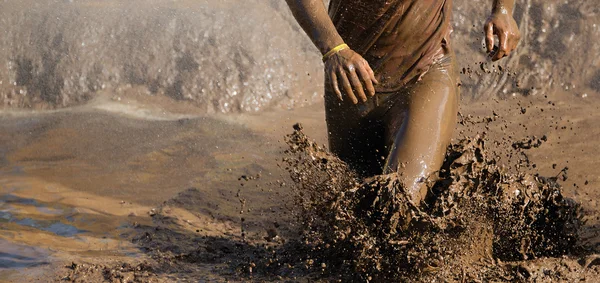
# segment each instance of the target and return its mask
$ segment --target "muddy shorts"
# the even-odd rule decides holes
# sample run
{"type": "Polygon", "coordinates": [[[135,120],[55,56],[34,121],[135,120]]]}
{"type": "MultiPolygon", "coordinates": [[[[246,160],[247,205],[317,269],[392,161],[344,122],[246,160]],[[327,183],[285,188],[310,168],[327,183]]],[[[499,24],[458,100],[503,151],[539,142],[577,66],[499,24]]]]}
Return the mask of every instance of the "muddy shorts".
{"type": "MultiPolygon", "coordinates": [[[[405,119],[410,116],[414,117],[420,115],[415,122],[422,132],[433,139],[452,134],[442,132],[454,129],[444,129],[436,115],[440,115],[438,109],[447,104],[456,105],[459,95],[457,70],[454,56],[452,52],[434,63],[428,71],[396,92],[378,93],[366,102],[355,105],[348,99],[340,101],[330,87],[326,87],[325,96],[326,117],[330,147],[331,151],[337,155],[357,171],[367,176],[383,173],[387,167],[394,169],[400,164],[397,156],[390,156],[391,150],[400,142],[402,127],[407,125],[405,119]],[[421,109],[413,109],[409,107],[411,96],[418,96],[423,101],[421,109]],[[419,112],[415,115],[410,111],[419,112]]],[[[445,141],[440,143],[443,152],[447,145],[445,141]]],[[[456,108],[449,110],[456,112],[456,108]]]]}

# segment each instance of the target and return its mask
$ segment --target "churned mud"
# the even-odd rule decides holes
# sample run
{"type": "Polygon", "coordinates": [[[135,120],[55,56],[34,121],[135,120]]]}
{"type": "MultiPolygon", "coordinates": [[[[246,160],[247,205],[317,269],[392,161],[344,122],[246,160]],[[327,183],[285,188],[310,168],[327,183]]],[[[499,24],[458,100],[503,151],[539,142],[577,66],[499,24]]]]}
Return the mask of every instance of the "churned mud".
{"type": "Polygon", "coordinates": [[[402,188],[393,175],[361,180],[326,150],[323,111],[320,107],[253,115],[204,117],[191,115],[186,108],[160,100],[99,101],[80,108],[46,113],[8,112],[2,113],[0,162],[1,220],[0,246],[5,254],[1,259],[0,279],[10,282],[157,282],[190,281],[200,282],[341,281],[430,281],[434,279],[453,281],[598,281],[598,183],[595,126],[600,119],[596,98],[555,94],[546,98],[520,98],[463,105],[456,136],[437,180],[431,179],[429,196],[424,204],[412,204],[403,197],[402,188]],[[302,121],[302,126],[291,129],[295,121],[302,121]]]}
{"type": "MultiPolygon", "coordinates": [[[[522,173],[512,174],[497,165],[495,158],[485,147],[486,141],[482,138],[463,139],[450,146],[445,163],[439,174],[439,180],[429,182],[429,197],[423,205],[411,203],[395,175],[378,176],[369,180],[358,180],[343,163],[309,140],[296,125],[297,130],[288,137],[289,151],[294,157],[286,159],[292,178],[299,184],[296,202],[302,206],[300,215],[305,228],[304,239],[315,252],[315,260],[342,272],[336,275],[343,281],[353,280],[360,281],[414,280],[488,281],[497,279],[514,280],[529,278],[533,275],[514,267],[515,262],[547,256],[567,255],[574,251],[582,221],[581,209],[577,203],[564,197],[555,177],[547,178],[522,173]]],[[[553,279],[569,279],[558,276],[553,279]]]]}

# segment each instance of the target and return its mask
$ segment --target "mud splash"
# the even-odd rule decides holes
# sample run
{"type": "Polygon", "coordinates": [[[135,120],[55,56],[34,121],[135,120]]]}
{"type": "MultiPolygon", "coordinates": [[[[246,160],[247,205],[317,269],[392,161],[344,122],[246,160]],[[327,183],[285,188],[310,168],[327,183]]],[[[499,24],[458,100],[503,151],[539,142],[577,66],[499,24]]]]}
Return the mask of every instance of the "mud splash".
{"type": "Polygon", "coordinates": [[[583,224],[581,207],[563,196],[556,177],[549,178],[521,173],[509,173],[496,163],[496,157],[486,149],[484,136],[461,140],[450,147],[437,181],[428,181],[429,195],[424,204],[411,203],[395,175],[378,176],[368,180],[359,180],[345,164],[305,136],[300,125],[296,125],[294,133],[286,137],[289,148],[285,162],[292,178],[296,183],[296,202],[300,208],[297,213],[303,228],[302,240],[310,249],[311,261],[335,271],[328,275],[345,281],[349,280],[382,282],[388,280],[430,281],[435,279],[456,281],[497,279],[514,280],[529,277],[520,269],[514,267],[516,262],[540,257],[565,255],[572,252],[578,239],[578,229],[583,224]]]}
{"type": "MultiPolygon", "coordinates": [[[[346,166],[305,135],[325,141],[316,129],[324,129],[323,120],[314,115],[302,121],[306,128],[289,136],[290,145],[284,168],[274,168],[268,160],[282,160],[281,151],[265,140],[233,135],[231,139],[245,142],[243,147],[236,143],[230,147],[220,144],[220,150],[231,151],[233,147],[246,155],[244,166],[226,163],[213,172],[228,172],[214,176],[214,186],[205,179],[152,208],[146,207],[136,215],[150,215],[151,221],[132,223],[135,232],[131,239],[144,256],[136,259],[75,258],[59,266],[56,281],[81,282],[129,281],[154,282],[194,281],[199,282],[293,282],[370,281],[374,282],[443,280],[448,281],[545,281],[555,280],[596,282],[600,272],[597,250],[597,229],[589,224],[595,220],[593,180],[579,190],[580,194],[590,194],[591,211],[586,208],[588,222],[579,234],[575,234],[582,223],[577,204],[563,198],[561,188],[554,184],[557,180],[565,185],[566,172],[557,167],[543,174],[562,173],[549,179],[523,173],[542,170],[554,163],[561,164],[565,155],[552,155],[553,159],[541,159],[537,150],[558,154],[561,148],[552,146],[558,141],[567,142],[579,152],[582,147],[578,142],[564,139],[573,136],[589,141],[589,135],[563,135],[561,140],[554,131],[524,129],[520,124],[538,116],[528,116],[541,112],[537,107],[547,107],[543,114],[575,119],[543,103],[517,103],[512,102],[493,104],[494,111],[471,111],[478,106],[469,105],[470,112],[461,115],[458,133],[462,136],[476,136],[475,132],[486,131],[489,137],[461,141],[452,146],[438,182],[432,182],[427,205],[419,206],[406,202],[393,175],[364,181],[357,179],[346,166]],[[285,166],[299,182],[290,182],[285,166]],[[268,158],[256,159],[252,156],[262,154],[268,158]],[[500,163],[512,165],[503,169],[500,163]],[[505,114],[511,121],[502,120],[505,114]]],[[[215,125],[214,120],[191,120],[180,125],[200,137],[212,136],[213,130],[197,131],[204,123],[215,125]]],[[[569,182],[578,182],[577,171],[597,163],[578,154],[579,163],[570,163],[569,182]]],[[[266,129],[265,124],[289,127],[289,122],[277,116],[272,121],[263,115],[256,117],[260,129],[266,129]]],[[[597,113],[597,107],[586,103],[584,107],[568,113],[597,113]]],[[[278,128],[277,132],[269,132],[268,139],[277,139],[288,131],[278,128]]],[[[101,119],[113,128],[131,123],[117,123],[103,115],[101,119]]],[[[569,126],[593,125],[593,116],[589,115],[583,121],[569,126]]],[[[187,180],[199,174],[194,171],[176,179],[187,180]]],[[[304,110],[285,116],[300,117],[304,110]]],[[[565,186],[565,195],[576,195],[565,186]]],[[[241,130],[227,127],[227,133],[241,130]]],[[[579,197],[580,202],[587,204],[587,199],[579,197]]],[[[166,128],[148,124],[153,129],[166,128]]],[[[581,174],[593,176],[594,171],[581,174]]],[[[202,142],[212,148],[212,142],[202,142]]]]}

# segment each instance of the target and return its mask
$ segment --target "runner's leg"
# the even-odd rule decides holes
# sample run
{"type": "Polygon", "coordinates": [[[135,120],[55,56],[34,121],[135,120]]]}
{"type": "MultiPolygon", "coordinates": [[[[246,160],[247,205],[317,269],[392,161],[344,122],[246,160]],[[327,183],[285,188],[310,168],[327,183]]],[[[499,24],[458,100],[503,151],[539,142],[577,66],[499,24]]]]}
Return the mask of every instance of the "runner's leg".
{"type": "Polygon", "coordinates": [[[419,204],[424,198],[427,192],[427,188],[422,180],[432,177],[432,173],[439,170],[444,160],[446,149],[449,144],[456,124],[459,94],[458,85],[458,78],[455,66],[455,59],[453,55],[449,55],[436,64],[417,82],[404,93],[398,95],[398,99],[393,106],[387,113],[385,119],[388,126],[387,139],[391,144],[389,153],[384,168],[384,173],[391,173],[397,171],[409,194],[414,203],[419,204]]]}

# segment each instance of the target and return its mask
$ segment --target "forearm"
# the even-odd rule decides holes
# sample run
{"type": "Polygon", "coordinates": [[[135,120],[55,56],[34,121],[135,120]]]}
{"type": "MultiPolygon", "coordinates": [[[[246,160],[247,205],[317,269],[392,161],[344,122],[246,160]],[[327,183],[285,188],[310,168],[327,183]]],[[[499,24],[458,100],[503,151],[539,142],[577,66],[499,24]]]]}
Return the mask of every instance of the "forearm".
{"type": "Polygon", "coordinates": [[[512,15],[514,8],[515,0],[494,0],[493,3],[492,13],[500,13],[505,14],[512,15]]]}
{"type": "Polygon", "coordinates": [[[336,30],[334,25],[328,15],[327,10],[322,0],[286,0],[287,3],[296,19],[300,25],[308,35],[312,41],[322,54],[324,54],[335,47],[343,43],[343,40],[336,30]]]}

